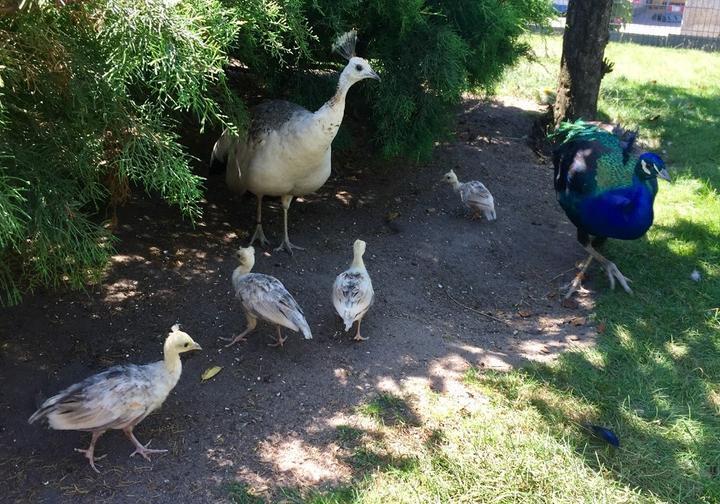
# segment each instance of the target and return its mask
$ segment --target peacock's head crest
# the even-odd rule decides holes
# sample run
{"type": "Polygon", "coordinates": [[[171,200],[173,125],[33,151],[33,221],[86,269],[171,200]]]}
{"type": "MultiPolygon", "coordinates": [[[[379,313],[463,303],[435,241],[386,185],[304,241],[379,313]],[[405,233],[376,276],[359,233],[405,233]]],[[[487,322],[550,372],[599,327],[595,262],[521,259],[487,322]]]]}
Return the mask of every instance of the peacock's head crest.
{"type": "Polygon", "coordinates": [[[338,37],[333,46],[333,50],[344,58],[348,60],[348,63],[343,71],[343,77],[351,84],[369,78],[380,80],[379,76],[371,67],[368,61],[355,55],[355,48],[357,41],[357,32],[353,30],[338,37]]]}
{"type": "Polygon", "coordinates": [[[668,181],[671,180],[663,160],[657,155],[650,152],[646,152],[641,155],[638,160],[635,169],[637,176],[643,180],[659,177],[668,181]]]}

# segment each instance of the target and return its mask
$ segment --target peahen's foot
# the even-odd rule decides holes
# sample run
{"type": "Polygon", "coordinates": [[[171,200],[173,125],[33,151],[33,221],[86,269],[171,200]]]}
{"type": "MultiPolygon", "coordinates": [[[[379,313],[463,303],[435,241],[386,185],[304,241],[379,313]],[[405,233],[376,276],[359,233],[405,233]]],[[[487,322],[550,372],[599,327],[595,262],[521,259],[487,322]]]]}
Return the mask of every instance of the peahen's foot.
{"type": "Polygon", "coordinates": [[[249,245],[253,245],[258,240],[263,247],[268,247],[270,244],[265,235],[261,224],[258,223],[256,227],[255,231],[250,241],[249,245]]]}
{"type": "Polygon", "coordinates": [[[287,251],[291,256],[293,253],[293,249],[301,250],[305,250],[305,248],[297,246],[291,243],[288,238],[285,238],[281,244],[276,248],[273,250],[277,252],[283,250],[287,251]]]}
{"type": "Polygon", "coordinates": [[[84,455],[89,461],[91,467],[96,473],[100,474],[100,472],[95,465],[95,462],[102,459],[108,455],[103,455],[99,457],[94,457],[94,448],[90,447],[92,448],[87,449],[83,449],[75,448],[74,450],[79,453],[83,453],[84,455]]]}
{"type": "Polygon", "coordinates": [[[631,280],[623,275],[616,266],[613,262],[608,261],[604,266],[606,270],[610,284],[611,289],[615,289],[615,281],[616,279],[627,293],[632,294],[632,291],[628,284],[631,280]]]}
{"type": "Polygon", "coordinates": [[[130,458],[137,454],[141,455],[144,458],[148,461],[151,461],[149,454],[165,453],[169,450],[163,449],[152,449],[146,448],[151,444],[152,440],[145,445],[138,443],[134,452],[130,454],[130,458]]]}

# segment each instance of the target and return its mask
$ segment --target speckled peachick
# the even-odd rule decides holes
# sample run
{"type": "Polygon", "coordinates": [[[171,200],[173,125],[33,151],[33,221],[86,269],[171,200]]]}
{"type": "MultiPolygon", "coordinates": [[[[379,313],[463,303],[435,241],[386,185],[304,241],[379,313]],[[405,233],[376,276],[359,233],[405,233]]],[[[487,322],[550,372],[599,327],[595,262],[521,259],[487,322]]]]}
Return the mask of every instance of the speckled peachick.
{"type": "Polygon", "coordinates": [[[168,451],[150,449],[138,441],[133,432],[134,427],[148,415],[160,407],[179,380],[182,369],[180,353],[202,349],[190,336],[175,325],[167,337],[164,346],[164,360],[144,365],[127,364],[115,366],[71,386],[45,401],[42,406],[27,420],[31,423],[45,419],[51,428],[58,430],[75,430],[92,432],[92,438],[89,448],[75,450],[84,454],[95,471],[99,472],[95,465],[94,448],[99,437],[109,429],[123,430],[136,449],[131,455],[139,454],[149,461],[149,454],[168,451]]]}
{"type": "Polygon", "coordinates": [[[367,244],[361,240],[355,240],[353,247],[353,261],[349,268],[336,277],[333,288],[332,299],[336,311],[343,321],[346,333],[357,320],[357,330],[354,339],[359,341],[368,339],[361,336],[360,331],[360,325],[363,318],[374,302],[374,292],[371,280],[364,264],[363,257],[367,244]]]}
{"type": "Polygon", "coordinates": [[[282,346],[287,338],[282,336],[281,326],[296,332],[300,330],[306,339],[312,339],[312,334],[302,310],[293,297],[279,280],[269,275],[251,272],[255,262],[255,252],[254,247],[247,247],[238,249],[237,254],[239,265],[232,274],[232,282],[236,296],[241,301],[247,320],[247,327],[244,331],[233,338],[220,338],[231,341],[226,347],[231,346],[240,341],[246,341],[245,336],[256,328],[258,318],[276,325],[277,329],[277,341],[269,346],[282,346]]]}
{"type": "Polygon", "coordinates": [[[496,215],[493,196],[483,183],[479,181],[459,182],[458,176],[451,170],[443,176],[443,181],[451,185],[456,193],[459,193],[462,203],[473,212],[473,218],[478,218],[481,212],[489,222],[496,219],[496,215]]]}

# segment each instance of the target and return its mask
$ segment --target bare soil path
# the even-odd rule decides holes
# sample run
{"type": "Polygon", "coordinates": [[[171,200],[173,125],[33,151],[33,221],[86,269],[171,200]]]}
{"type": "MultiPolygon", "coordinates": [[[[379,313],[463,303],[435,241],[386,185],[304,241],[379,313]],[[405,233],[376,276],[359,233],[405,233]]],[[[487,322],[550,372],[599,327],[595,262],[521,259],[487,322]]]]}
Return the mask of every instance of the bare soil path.
{"type": "MultiPolygon", "coordinates": [[[[236,247],[247,243],[255,208],[254,197],[238,198],[225,191],[222,177],[209,179],[203,221],[194,228],[163,204],[147,198],[137,198],[121,213],[118,252],[103,284],[88,293],[37,294],[17,307],[0,311],[0,500],[7,502],[68,502],[81,497],[94,502],[221,502],[227,498],[227,484],[238,479],[270,492],[279,487],[316,488],[347,482],[356,473],[338,453],[336,426],[377,391],[401,393],[408,382],[423,383],[437,392],[453,393],[453,385],[469,365],[501,370],[531,360],[548,360],[571,345],[591,344],[595,331],[583,320],[584,310],[562,307],[556,294],[557,284],[570,278],[572,263],[582,257],[573,229],[555,202],[549,166],[541,165],[524,142],[532,119],[525,104],[508,101],[486,102],[468,98],[458,112],[455,140],[438,146],[431,162],[419,168],[396,166],[370,169],[358,158],[336,160],[333,176],[319,194],[291,206],[291,240],[308,249],[291,257],[284,253],[257,253],[256,271],[277,275],[303,307],[316,337],[308,342],[291,333],[283,349],[267,347],[275,330],[263,323],[247,342],[225,350],[218,338],[244,329],[244,317],[232,295],[230,281],[236,247]],[[181,381],[158,413],[149,417],[135,430],[138,437],[170,452],[149,462],[128,457],[132,447],[120,432],[107,433],[98,443],[97,454],[107,454],[98,476],[73,448],[87,446],[89,434],[51,431],[26,424],[40,394],[50,395],[90,374],[119,362],[148,362],[161,358],[163,337],[177,320],[206,350],[185,360],[181,381]],[[350,264],[353,239],[360,237],[369,244],[365,259],[377,292],[376,303],[362,326],[369,341],[358,343],[338,330],[329,298],[333,279],[350,264]],[[461,214],[459,198],[439,178],[452,167],[462,180],[481,179],[496,197],[498,221],[473,221],[461,214]],[[200,374],[213,364],[224,368],[214,379],[201,384],[200,374]]],[[[264,211],[266,232],[273,243],[281,237],[281,211],[276,201],[264,211]]]]}

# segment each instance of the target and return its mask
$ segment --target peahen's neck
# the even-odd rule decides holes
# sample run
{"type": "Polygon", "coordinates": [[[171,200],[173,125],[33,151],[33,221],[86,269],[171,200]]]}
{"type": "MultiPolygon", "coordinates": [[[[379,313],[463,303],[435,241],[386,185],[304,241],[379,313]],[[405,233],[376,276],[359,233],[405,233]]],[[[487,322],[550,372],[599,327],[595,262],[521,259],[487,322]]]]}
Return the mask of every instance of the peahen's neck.
{"type": "Polygon", "coordinates": [[[451,182],[452,187],[455,192],[458,192],[460,189],[461,185],[460,181],[456,179],[451,182]]]}
{"type": "Polygon", "coordinates": [[[343,118],[347,93],[352,84],[348,79],[344,73],[341,73],[335,94],[315,113],[315,117],[321,129],[322,135],[331,143],[338,131],[343,118]]]}

